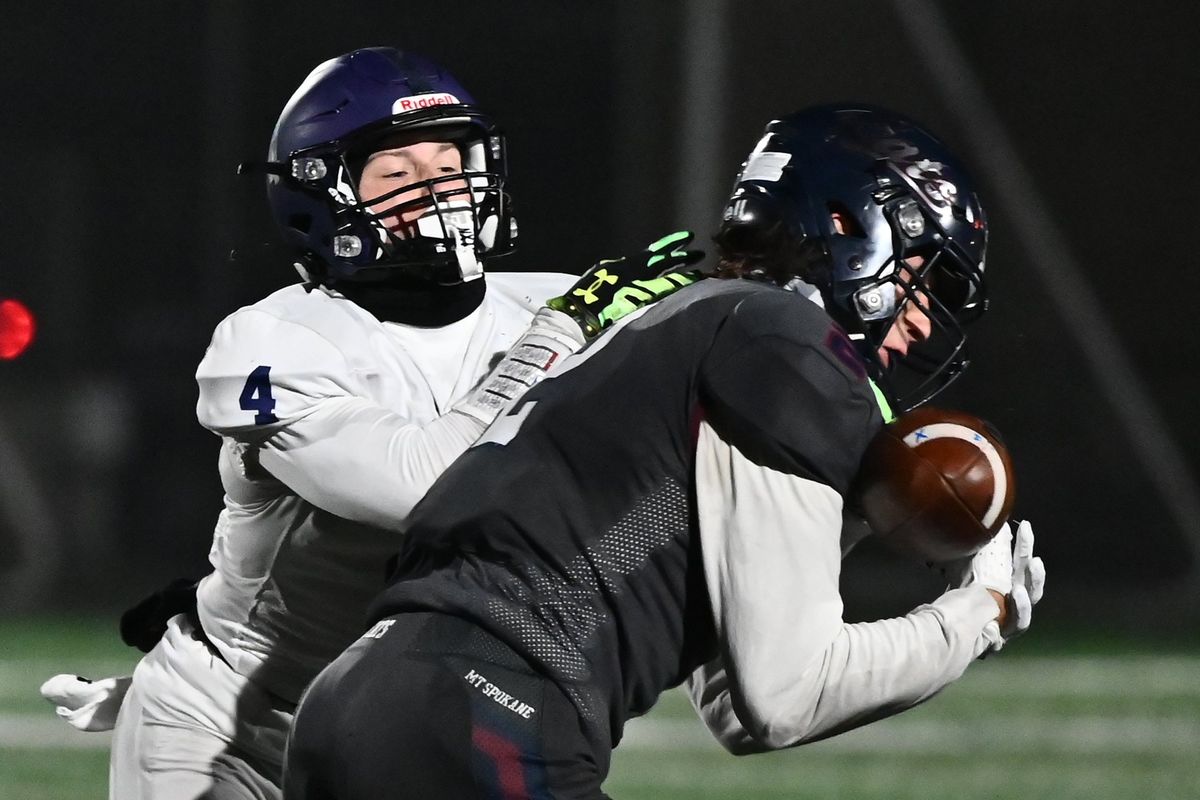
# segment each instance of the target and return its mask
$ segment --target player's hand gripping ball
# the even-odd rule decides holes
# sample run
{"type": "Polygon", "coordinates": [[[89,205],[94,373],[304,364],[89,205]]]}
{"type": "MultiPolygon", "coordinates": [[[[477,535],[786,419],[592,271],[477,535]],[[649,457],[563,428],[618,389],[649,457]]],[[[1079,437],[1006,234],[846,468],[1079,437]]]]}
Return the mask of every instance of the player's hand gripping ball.
{"type": "Polygon", "coordinates": [[[1008,451],[994,428],[983,420],[962,412],[922,406],[884,427],[867,448],[853,491],[854,502],[876,536],[891,547],[924,561],[938,563],[971,556],[990,540],[1009,516],[1015,496],[1013,469],[1008,451]]]}

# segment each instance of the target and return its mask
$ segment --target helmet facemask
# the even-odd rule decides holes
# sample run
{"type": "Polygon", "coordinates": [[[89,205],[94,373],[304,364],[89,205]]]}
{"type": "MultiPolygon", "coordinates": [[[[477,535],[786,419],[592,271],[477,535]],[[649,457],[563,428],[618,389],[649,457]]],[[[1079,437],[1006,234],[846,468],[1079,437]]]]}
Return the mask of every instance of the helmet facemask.
{"type": "Polygon", "coordinates": [[[874,376],[898,410],[909,410],[924,403],[956,380],[970,363],[964,326],[982,311],[982,285],[972,282],[972,300],[964,304],[965,295],[961,286],[938,288],[952,281],[943,265],[950,258],[941,250],[917,266],[906,264],[883,279],[865,284],[854,292],[852,298],[856,324],[851,324],[850,336],[873,369],[874,376]],[[879,354],[892,327],[909,325],[904,316],[913,307],[927,320],[928,332],[914,337],[903,356],[893,352],[886,360],[879,354]]]}
{"type": "Polygon", "coordinates": [[[979,316],[987,306],[981,266],[974,266],[942,233],[926,208],[909,196],[889,193],[877,197],[882,203],[882,215],[891,231],[892,253],[872,277],[846,281],[847,269],[834,269],[844,279],[835,286],[831,311],[848,330],[884,391],[899,410],[909,410],[929,400],[959,377],[969,364],[964,326],[979,316]],[[894,326],[908,326],[904,315],[913,307],[927,320],[928,332],[913,336],[903,357],[894,352],[883,358],[879,353],[894,326]]]}
{"type": "Polygon", "coordinates": [[[427,124],[363,131],[336,142],[291,156],[291,178],[308,192],[320,197],[332,220],[324,261],[327,275],[335,280],[375,282],[399,278],[450,286],[482,277],[482,259],[511,252],[516,230],[504,184],[504,138],[464,122],[464,118],[445,120],[446,106],[436,110],[443,117],[427,124]],[[383,149],[398,148],[421,142],[446,142],[455,146],[462,160],[461,172],[415,181],[371,197],[362,197],[358,186],[371,154],[383,149]]]}
{"type": "Polygon", "coordinates": [[[771,121],[741,168],[716,238],[729,276],[762,277],[791,289],[797,282],[807,297],[814,286],[827,312],[847,331],[879,388],[895,408],[909,409],[925,402],[954,381],[967,365],[964,325],[986,310],[983,272],[987,238],[987,221],[967,173],[940,141],[900,114],[867,106],[831,105],[802,110],[771,121]]]}

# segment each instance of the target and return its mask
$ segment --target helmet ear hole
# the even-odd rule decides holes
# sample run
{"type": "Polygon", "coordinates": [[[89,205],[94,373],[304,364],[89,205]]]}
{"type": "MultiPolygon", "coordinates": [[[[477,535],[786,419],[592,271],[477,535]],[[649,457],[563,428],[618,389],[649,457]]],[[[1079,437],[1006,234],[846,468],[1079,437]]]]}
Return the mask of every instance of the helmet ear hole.
{"type": "Polygon", "coordinates": [[[862,239],[866,239],[866,231],[857,217],[845,204],[838,201],[829,201],[827,205],[834,230],[839,234],[862,239]]]}

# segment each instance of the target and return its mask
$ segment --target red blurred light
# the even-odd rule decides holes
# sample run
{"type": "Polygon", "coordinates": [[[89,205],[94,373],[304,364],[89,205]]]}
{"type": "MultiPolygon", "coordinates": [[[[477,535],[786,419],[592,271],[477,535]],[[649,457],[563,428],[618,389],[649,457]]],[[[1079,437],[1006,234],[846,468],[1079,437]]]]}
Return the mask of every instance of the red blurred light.
{"type": "Polygon", "coordinates": [[[17,358],[26,350],[34,338],[35,324],[33,314],[25,305],[15,300],[0,300],[0,360],[9,360],[17,358]]]}

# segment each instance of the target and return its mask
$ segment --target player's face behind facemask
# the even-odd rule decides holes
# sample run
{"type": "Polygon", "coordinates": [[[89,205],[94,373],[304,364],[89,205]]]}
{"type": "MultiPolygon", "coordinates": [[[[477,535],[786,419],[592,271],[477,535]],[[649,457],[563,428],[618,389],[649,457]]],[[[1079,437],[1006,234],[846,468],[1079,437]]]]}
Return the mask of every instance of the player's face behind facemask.
{"type": "Polygon", "coordinates": [[[495,175],[488,172],[478,132],[472,126],[434,125],[426,128],[365,138],[348,148],[342,163],[355,194],[347,212],[368,223],[386,261],[376,267],[362,266],[349,278],[331,283],[345,296],[382,319],[437,328],[455,321],[477,308],[484,295],[481,247],[489,247],[493,242],[477,242],[480,221],[488,219],[489,198],[494,198],[499,190],[495,175]]]}
{"type": "Polygon", "coordinates": [[[468,182],[463,174],[462,155],[454,143],[442,141],[419,141],[415,143],[386,146],[368,155],[357,181],[359,196],[370,211],[392,234],[401,239],[417,236],[416,222],[440,204],[470,203],[468,182]]]}
{"type": "Polygon", "coordinates": [[[512,252],[517,232],[506,187],[506,148],[503,134],[452,75],[422,56],[393,48],[363,48],[325,62],[312,71],[285,106],[276,125],[266,161],[268,200],[286,243],[294,250],[298,267],[309,283],[338,287],[347,284],[414,283],[423,288],[482,282],[483,262],[512,252]],[[392,163],[373,163],[391,149],[392,163]]]}
{"type": "Polygon", "coordinates": [[[716,239],[726,270],[741,277],[764,279],[800,291],[823,306],[851,337],[876,383],[897,409],[906,410],[927,401],[957,378],[968,364],[964,326],[987,307],[982,272],[987,234],[986,220],[966,172],[942,143],[901,115],[883,109],[842,105],[809,108],[771,121],[739,172],[716,239]]]}
{"type": "MultiPolygon", "coordinates": [[[[962,353],[963,342],[953,318],[966,290],[934,268],[938,259],[915,253],[902,256],[887,277],[861,289],[862,305],[874,305],[876,311],[865,320],[856,317],[849,326],[838,306],[829,304],[832,263],[822,239],[793,236],[773,204],[749,202],[742,204],[713,237],[719,256],[715,277],[762,280],[801,294],[828,310],[837,321],[859,333],[858,339],[872,348],[871,357],[863,356],[873,376],[899,388],[901,397],[919,397],[905,408],[918,405],[945,385],[944,365],[962,353]],[[931,373],[941,374],[937,384],[930,382],[931,373]]],[[[829,228],[839,235],[856,235],[854,221],[835,210],[829,213],[829,228]]]]}
{"type": "MultiPolygon", "coordinates": [[[[473,125],[438,124],[363,140],[347,150],[344,162],[354,193],[352,212],[368,223],[381,254],[378,269],[364,264],[353,276],[356,282],[391,281],[416,281],[446,285],[470,282],[483,276],[483,257],[496,252],[498,226],[501,221],[500,207],[509,205],[499,176],[490,170],[483,140],[473,125]]],[[[505,215],[510,227],[506,248],[510,249],[514,225],[509,214],[505,215]]]]}

